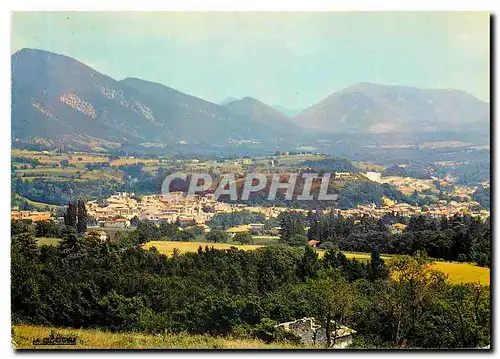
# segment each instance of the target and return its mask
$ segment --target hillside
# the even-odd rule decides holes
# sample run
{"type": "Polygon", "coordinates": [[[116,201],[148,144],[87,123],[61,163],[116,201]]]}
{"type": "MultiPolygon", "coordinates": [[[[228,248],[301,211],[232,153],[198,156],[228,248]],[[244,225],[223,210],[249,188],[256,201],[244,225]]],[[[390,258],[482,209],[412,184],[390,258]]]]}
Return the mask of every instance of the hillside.
{"type": "Polygon", "coordinates": [[[477,130],[489,131],[489,104],[481,101],[466,92],[455,90],[427,90],[404,86],[390,86],[367,83],[361,83],[336,92],[319,103],[304,110],[294,117],[293,121],[304,128],[335,133],[380,133],[458,131],[477,130]]]}
{"type": "Polygon", "coordinates": [[[254,121],[260,125],[264,125],[270,128],[278,134],[280,132],[285,133],[291,136],[296,135],[300,129],[284,114],[272,107],[252,97],[246,97],[240,100],[233,101],[225,105],[226,108],[232,112],[238,114],[252,118],[254,121]]]}
{"type": "Polygon", "coordinates": [[[290,118],[296,115],[302,111],[301,109],[289,109],[285,107],[278,105],[273,105],[272,107],[278,111],[284,114],[288,117],[290,118]]]}
{"type": "Polygon", "coordinates": [[[226,144],[231,141],[250,140],[275,142],[276,133],[261,122],[255,122],[249,117],[233,113],[226,108],[180,92],[162,85],[137,79],[128,79],[117,81],[96,71],[82,63],[69,57],[41,50],[23,49],[12,55],[12,136],[15,142],[39,143],[80,148],[98,147],[115,148],[123,144],[158,143],[170,145],[183,141],[187,143],[206,142],[213,144],[226,144]]]}

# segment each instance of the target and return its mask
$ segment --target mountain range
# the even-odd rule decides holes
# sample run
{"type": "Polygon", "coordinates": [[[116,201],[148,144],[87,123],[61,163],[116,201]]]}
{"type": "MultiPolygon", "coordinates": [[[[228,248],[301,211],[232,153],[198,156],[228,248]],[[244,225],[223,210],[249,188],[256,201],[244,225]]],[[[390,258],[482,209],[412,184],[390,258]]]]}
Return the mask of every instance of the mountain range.
{"type": "Polygon", "coordinates": [[[135,78],[115,80],[70,57],[41,50],[23,49],[12,55],[12,138],[15,143],[39,144],[83,149],[104,150],[129,145],[152,147],[178,146],[182,144],[213,146],[237,146],[243,144],[253,144],[275,148],[279,145],[288,144],[294,146],[312,143],[315,135],[354,133],[358,134],[448,131],[464,131],[481,128],[489,131],[489,105],[462,91],[454,90],[427,90],[409,87],[362,83],[336,92],[317,104],[307,108],[292,116],[251,97],[226,99],[219,105],[178,91],[164,85],[135,78]]]}
{"type": "Polygon", "coordinates": [[[425,90],[413,87],[403,86],[386,86],[370,83],[361,83],[336,92],[317,104],[307,108],[292,118],[297,125],[305,128],[328,132],[353,133],[388,133],[409,132],[466,131],[480,127],[489,128],[490,113],[488,104],[463,91],[457,90],[425,90]]]}

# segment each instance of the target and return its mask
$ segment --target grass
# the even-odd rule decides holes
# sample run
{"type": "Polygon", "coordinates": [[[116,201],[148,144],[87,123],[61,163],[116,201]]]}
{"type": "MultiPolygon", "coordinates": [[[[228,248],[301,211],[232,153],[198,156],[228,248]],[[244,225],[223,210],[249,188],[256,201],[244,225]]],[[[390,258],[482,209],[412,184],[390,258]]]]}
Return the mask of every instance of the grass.
{"type": "Polygon", "coordinates": [[[242,245],[230,243],[220,243],[198,242],[191,242],[169,241],[151,241],[143,245],[143,249],[148,249],[154,246],[159,252],[168,256],[172,256],[174,248],[177,248],[181,253],[192,252],[196,252],[201,245],[204,250],[205,246],[212,247],[216,249],[230,249],[230,247],[236,247],[243,250],[254,250],[258,248],[263,247],[262,245],[242,245]]]}
{"type": "Polygon", "coordinates": [[[59,238],[52,238],[44,237],[40,237],[36,239],[37,241],[37,245],[40,246],[45,245],[56,246],[60,243],[61,239],[59,238]]]}
{"type": "Polygon", "coordinates": [[[79,153],[80,154],[61,154],[51,151],[44,153],[40,151],[33,151],[17,149],[12,149],[10,154],[14,157],[20,157],[38,160],[41,163],[46,165],[59,164],[63,160],[69,160],[70,163],[76,165],[79,163],[96,163],[109,162],[108,156],[79,153]],[[82,159],[79,161],[78,159],[82,159]]]}
{"type": "Polygon", "coordinates": [[[456,283],[479,282],[483,285],[490,285],[490,268],[481,267],[468,263],[446,262],[434,262],[433,267],[448,275],[449,281],[456,283]]]}
{"type": "Polygon", "coordinates": [[[255,339],[238,339],[230,337],[214,337],[206,335],[175,334],[167,333],[163,335],[155,335],[140,333],[113,333],[100,330],[85,329],[58,328],[28,325],[12,325],[13,330],[12,345],[15,349],[134,349],[254,349],[299,349],[304,347],[296,345],[281,343],[275,343],[267,344],[262,341],[255,339]],[[42,339],[50,336],[51,330],[56,338],[59,335],[65,337],[77,337],[76,345],[72,346],[33,346],[33,340],[37,338],[42,339]]]}
{"type": "Polygon", "coordinates": [[[43,210],[47,209],[51,211],[56,210],[61,206],[56,205],[43,203],[41,202],[36,202],[15,193],[14,198],[15,199],[25,201],[30,205],[36,208],[36,209],[43,210]]]}
{"type": "Polygon", "coordinates": [[[265,246],[266,245],[270,245],[279,243],[279,236],[271,236],[259,235],[255,235],[251,237],[253,238],[253,244],[257,245],[261,245],[265,246]]]}
{"type": "MultiPolygon", "coordinates": [[[[371,257],[371,253],[357,252],[349,252],[345,251],[344,254],[348,259],[355,259],[361,261],[369,261],[371,257]]],[[[385,260],[386,261],[390,260],[391,256],[392,255],[381,255],[381,258],[385,260]]],[[[321,259],[324,255],[324,250],[317,250],[317,253],[321,259]]]]}
{"type": "Polygon", "coordinates": [[[159,160],[155,159],[139,158],[119,158],[119,159],[111,161],[110,164],[111,166],[132,165],[130,164],[144,163],[145,166],[157,165],[159,164],[159,160]]]}
{"type": "Polygon", "coordinates": [[[37,166],[36,168],[20,169],[19,169],[15,171],[16,173],[39,174],[48,174],[56,176],[61,176],[71,174],[75,174],[82,171],[78,169],[71,167],[65,167],[63,168],[59,167],[55,168],[51,167],[45,167],[37,166]]]}

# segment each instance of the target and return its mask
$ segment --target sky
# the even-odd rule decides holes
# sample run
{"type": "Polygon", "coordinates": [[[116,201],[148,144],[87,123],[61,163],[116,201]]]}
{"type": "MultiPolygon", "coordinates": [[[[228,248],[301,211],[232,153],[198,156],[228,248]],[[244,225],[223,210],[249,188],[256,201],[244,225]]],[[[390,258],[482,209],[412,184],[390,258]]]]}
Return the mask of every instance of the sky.
{"type": "Polygon", "coordinates": [[[270,105],[280,105],[292,110],[305,108],[322,100],[333,92],[360,82],[370,82],[391,85],[405,85],[426,88],[451,88],[464,90],[485,101],[489,101],[490,75],[490,14],[483,12],[257,12],[30,12],[17,12],[12,15],[11,54],[23,48],[37,48],[70,56],[117,80],[129,77],[135,77],[164,84],[186,93],[217,103],[228,97],[254,97],[270,105]]]}

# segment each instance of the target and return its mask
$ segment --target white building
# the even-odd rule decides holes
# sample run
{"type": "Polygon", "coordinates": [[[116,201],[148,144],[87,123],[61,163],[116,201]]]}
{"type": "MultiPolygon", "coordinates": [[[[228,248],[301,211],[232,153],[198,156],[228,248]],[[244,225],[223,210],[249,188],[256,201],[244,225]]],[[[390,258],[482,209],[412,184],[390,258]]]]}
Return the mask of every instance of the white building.
{"type": "Polygon", "coordinates": [[[381,173],[375,172],[367,172],[366,175],[367,178],[372,181],[376,182],[381,183],[382,179],[382,177],[381,173]]]}

